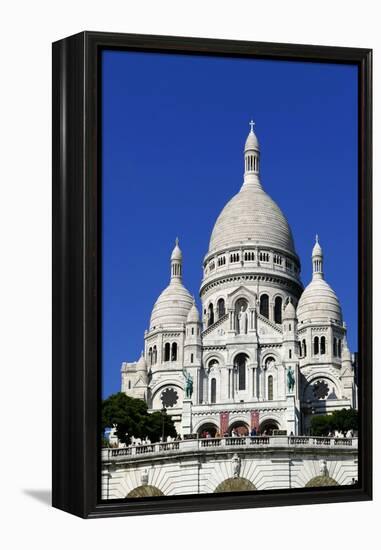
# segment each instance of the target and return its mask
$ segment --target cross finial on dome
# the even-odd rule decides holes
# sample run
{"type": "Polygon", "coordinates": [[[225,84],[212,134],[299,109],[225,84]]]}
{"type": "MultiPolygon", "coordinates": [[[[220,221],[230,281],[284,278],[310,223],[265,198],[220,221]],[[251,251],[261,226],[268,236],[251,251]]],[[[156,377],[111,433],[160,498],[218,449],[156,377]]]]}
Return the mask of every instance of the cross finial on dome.
{"type": "Polygon", "coordinates": [[[317,244],[318,242],[319,244],[319,238],[317,233],[315,239],[317,244]]]}
{"type": "Polygon", "coordinates": [[[177,236],[175,240],[175,245],[178,246],[179,244],[179,240],[177,236]]]}
{"type": "Polygon", "coordinates": [[[254,129],[253,131],[255,124],[255,123],[252,119],[249,123],[250,127],[250,132],[253,133],[254,133],[254,129]]]}

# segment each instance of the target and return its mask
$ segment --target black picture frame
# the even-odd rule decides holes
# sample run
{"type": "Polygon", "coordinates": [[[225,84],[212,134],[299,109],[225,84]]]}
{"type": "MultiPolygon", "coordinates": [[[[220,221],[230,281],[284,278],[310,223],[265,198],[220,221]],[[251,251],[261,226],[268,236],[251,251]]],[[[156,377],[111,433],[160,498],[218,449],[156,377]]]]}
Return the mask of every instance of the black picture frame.
{"type": "Polygon", "coordinates": [[[366,49],[143,35],[93,32],[83,32],[53,43],[53,344],[53,506],[81,517],[88,518],[142,514],[182,512],[368,500],[372,499],[372,50],[366,49]],[[267,59],[356,64],[358,68],[359,156],[358,187],[359,249],[359,396],[360,427],[359,432],[359,481],[355,486],[242,493],[196,495],[101,502],[99,496],[100,474],[100,457],[99,416],[101,376],[100,353],[100,257],[101,158],[99,144],[102,130],[99,103],[100,81],[100,51],[105,48],[110,49],[267,59]]]}

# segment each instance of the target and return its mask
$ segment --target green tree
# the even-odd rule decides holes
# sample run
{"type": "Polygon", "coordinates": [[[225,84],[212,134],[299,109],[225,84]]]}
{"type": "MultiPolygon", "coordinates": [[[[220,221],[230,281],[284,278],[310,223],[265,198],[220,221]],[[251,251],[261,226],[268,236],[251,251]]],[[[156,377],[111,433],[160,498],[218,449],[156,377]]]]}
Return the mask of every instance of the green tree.
{"type": "Polygon", "coordinates": [[[341,410],[337,410],[329,415],[317,415],[312,418],[311,423],[311,429],[312,435],[319,436],[327,436],[331,432],[337,430],[337,431],[346,432],[351,429],[357,431],[358,429],[358,412],[353,409],[343,409],[341,410]]]}
{"type": "Polygon", "coordinates": [[[162,434],[163,424],[164,422],[164,436],[176,437],[176,430],[172,418],[164,412],[159,412],[149,413],[147,405],[143,400],[130,397],[120,392],[110,396],[102,402],[102,433],[106,427],[112,427],[115,423],[117,427],[116,433],[120,441],[129,444],[131,436],[144,439],[146,436],[153,442],[158,441],[162,434]]]}

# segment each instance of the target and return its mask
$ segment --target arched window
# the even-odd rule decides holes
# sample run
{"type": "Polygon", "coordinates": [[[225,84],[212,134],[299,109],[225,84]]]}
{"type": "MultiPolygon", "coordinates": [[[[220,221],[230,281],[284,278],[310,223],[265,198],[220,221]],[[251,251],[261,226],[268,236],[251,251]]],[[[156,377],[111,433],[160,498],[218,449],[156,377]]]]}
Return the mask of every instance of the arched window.
{"type": "Polygon", "coordinates": [[[320,351],[321,355],[324,355],[326,352],[326,340],[325,336],[322,336],[320,342],[320,351]]]}
{"type": "Polygon", "coordinates": [[[192,335],[194,335],[194,327],[192,327],[191,332],[192,335]]]}
{"type": "Polygon", "coordinates": [[[338,339],[338,355],[341,359],[342,349],[342,343],[341,339],[338,339]]]}
{"type": "Polygon", "coordinates": [[[152,365],[153,361],[153,355],[152,348],[153,347],[149,348],[148,356],[149,360],[149,364],[152,365]]]}
{"type": "Polygon", "coordinates": [[[214,310],[213,305],[211,302],[208,307],[208,326],[211,326],[213,323],[214,325],[214,310]]]}
{"type": "Polygon", "coordinates": [[[304,338],[302,342],[303,350],[303,357],[306,357],[307,355],[307,350],[306,341],[304,338]]]}
{"type": "Polygon", "coordinates": [[[260,314],[267,318],[269,318],[269,298],[267,294],[263,294],[260,298],[260,314]]]}
{"type": "Polygon", "coordinates": [[[219,319],[223,317],[225,314],[225,303],[223,298],[220,298],[217,303],[218,317],[219,319]]]}
{"type": "Polygon", "coordinates": [[[337,346],[337,339],[338,338],[334,337],[333,342],[333,355],[336,357],[338,353],[337,346]]]}
{"type": "Polygon", "coordinates": [[[238,390],[245,390],[246,388],[246,365],[247,357],[243,354],[239,354],[236,358],[235,362],[238,372],[238,390]]]}
{"type": "Polygon", "coordinates": [[[168,341],[165,345],[164,350],[164,360],[165,362],[170,360],[170,344],[168,341]]]}
{"type": "Polygon", "coordinates": [[[273,377],[271,374],[268,378],[268,400],[273,400],[273,377]]]}
{"type": "Polygon", "coordinates": [[[157,349],[156,344],[153,348],[153,364],[156,364],[157,362],[157,349]]]}
{"type": "Polygon", "coordinates": [[[278,297],[275,298],[274,309],[274,322],[277,324],[281,324],[282,322],[282,298],[278,296],[278,297]]]}
{"type": "Polygon", "coordinates": [[[300,341],[298,342],[299,350],[299,357],[302,357],[302,345],[300,341]]]}
{"type": "Polygon", "coordinates": [[[171,361],[177,361],[177,344],[175,341],[172,345],[172,348],[171,361]]]}
{"type": "Polygon", "coordinates": [[[319,353],[319,339],[316,335],[314,338],[314,355],[318,355],[319,353]]]}
{"type": "Polygon", "coordinates": [[[129,379],[128,384],[128,389],[131,389],[131,382],[129,379]]]}
{"type": "Polygon", "coordinates": [[[216,380],[217,379],[213,378],[211,380],[211,403],[216,403],[216,380]]]}
{"type": "Polygon", "coordinates": [[[195,354],[191,353],[190,360],[191,364],[192,363],[194,362],[194,355],[195,354]]]}
{"type": "Polygon", "coordinates": [[[293,350],[289,349],[289,359],[293,358],[292,357],[292,351],[293,350]]]}

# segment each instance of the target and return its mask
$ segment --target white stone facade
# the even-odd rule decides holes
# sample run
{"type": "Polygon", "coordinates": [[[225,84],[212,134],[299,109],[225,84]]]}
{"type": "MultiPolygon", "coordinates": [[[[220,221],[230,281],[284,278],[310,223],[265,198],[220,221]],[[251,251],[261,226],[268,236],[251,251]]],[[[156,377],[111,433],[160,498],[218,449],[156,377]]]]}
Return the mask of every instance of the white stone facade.
{"type": "Polygon", "coordinates": [[[215,223],[208,251],[203,262],[203,277],[200,289],[202,311],[200,316],[192,297],[182,282],[183,257],[177,240],[171,258],[171,280],[154,305],[149,326],[144,336],[144,352],[138,362],[122,363],[122,391],[131,396],[144,399],[151,410],[161,410],[164,406],[176,423],[178,431],[183,434],[208,432],[214,435],[230,435],[235,428],[241,436],[255,428],[258,432],[282,430],[295,434],[308,434],[311,416],[343,408],[357,407],[354,358],[347,347],[346,330],[338,298],[324,278],[322,249],[317,239],[312,254],[312,281],[304,290],[300,278],[300,261],[295,249],[291,230],[283,213],[262,188],[259,171],[260,148],[252,127],[244,148],[244,181],[240,191],[228,202],[215,223]],[[186,398],[186,377],[192,379],[191,395],[186,398]]]}

